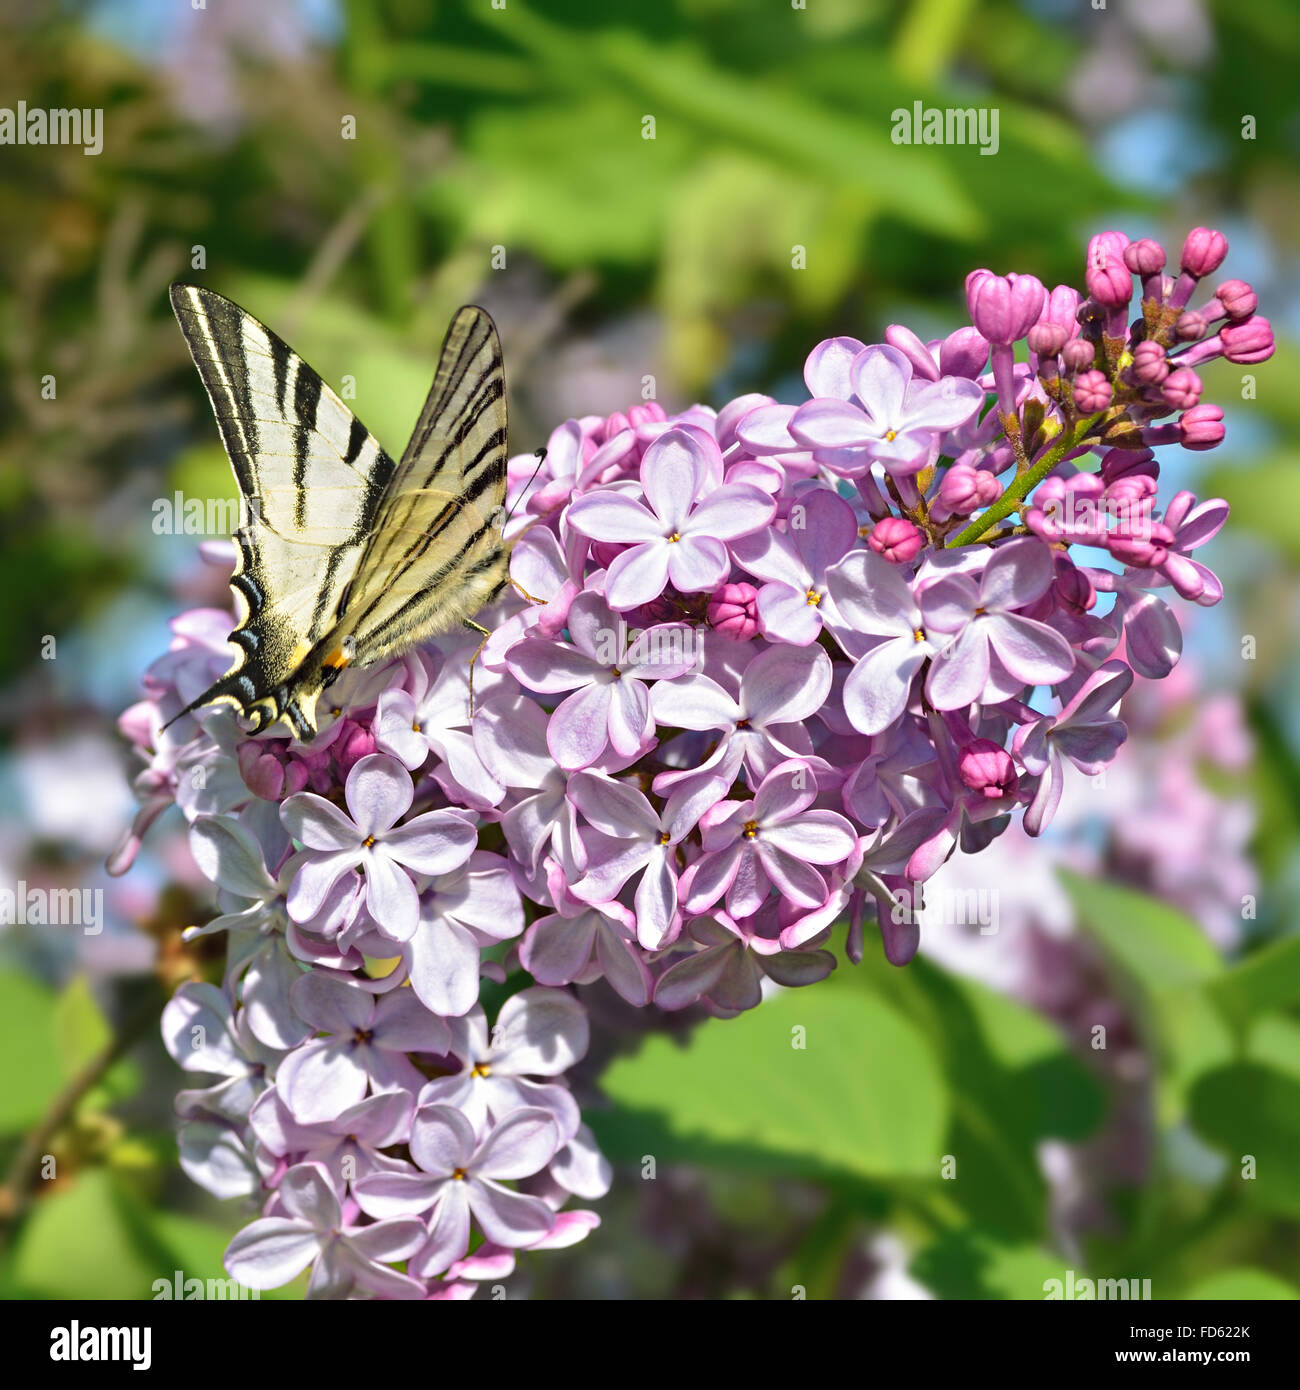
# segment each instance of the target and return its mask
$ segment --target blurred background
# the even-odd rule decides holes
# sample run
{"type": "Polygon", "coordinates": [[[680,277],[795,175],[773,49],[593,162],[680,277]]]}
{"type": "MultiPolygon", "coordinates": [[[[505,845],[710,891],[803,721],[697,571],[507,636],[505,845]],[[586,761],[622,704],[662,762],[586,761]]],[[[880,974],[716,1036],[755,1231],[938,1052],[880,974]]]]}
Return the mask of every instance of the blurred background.
{"type": "Polygon", "coordinates": [[[157,1013],[175,984],[215,968],[179,939],[215,911],[171,811],[125,879],[101,868],[135,811],[132,767],[114,724],[182,608],[228,601],[220,573],[198,560],[199,534],[159,534],[160,500],[233,497],[233,480],[165,294],[169,280],[190,277],[237,299],[291,341],[331,383],[354,378],[356,412],[390,449],[400,448],[421,405],[446,317],[462,301],[483,302],[501,324],[512,390],[512,448],[533,450],[569,415],[605,414],[640,401],[647,375],[668,411],[759,389],[799,399],[802,358],[818,339],[842,333],[877,342],[891,321],[936,335],[965,322],[962,280],[977,265],[1079,284],[1086,237],[1111,225],[1177,249],[1187,227],[1218,226],[1232,245],[1223,274],[1252,281],[1280,337],[1276,359],[1256,369],[1214,364],[1205,395],[1227,411],[1227,445],[1163,461],[1167,483],[1231,500],[1233,521],[1200,557],[1223,575],[1228,597],[1218,610],[1190,610],[1186,661],[1166,683],[1139,687],[1127,708],[1132,735],[1104,786],[1078,785],[1042,844],[1011,833],[938,881],[955,892],[996,889],[996,932],[932,922],[917,962],[899,972],[878,956],[732,1022],[673,1023],[588,989],[597,1040],[578,1080],[617,1175],[597,1232],[575,1249],[522,1260],[511,1297],[735,1297],[1040,1298],[1050,1277],[1151,1278],[1155,1297],[1296,1297],[1300,1282],[1300,702],[1300,494],[1297,445],[1300,10],[1286,0],[1001,0],[589,3],[285,0],[2,2],[0,106],[103,108],[103,149],[0,145],[0,883],[103,891],[102,932],[17,923],[0,927],[0,1293],[8,1297],[148,1297],[155,1278],[220,1276],[220,1251],[250,1212],[208,1197],[179,1172],[170,1115],[182,1078],[157,1041],[157,1013]],[[998,109],[999,149],[891,144],[891,111],[917,101],[998,109]],[[837,1068],[786,1076],[767,1039],[797,1023],[835,1040],[837,1068]],[[55,1159],[44,1181],[19,1180],[35,1154],[55,1159]]]}

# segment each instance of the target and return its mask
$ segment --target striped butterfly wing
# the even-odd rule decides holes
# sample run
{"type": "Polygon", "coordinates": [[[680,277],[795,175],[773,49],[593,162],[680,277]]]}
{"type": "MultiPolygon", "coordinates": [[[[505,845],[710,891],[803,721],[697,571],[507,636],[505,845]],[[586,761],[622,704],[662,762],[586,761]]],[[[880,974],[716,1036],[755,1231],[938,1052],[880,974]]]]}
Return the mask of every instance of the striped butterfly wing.
{"type": "Polygon", "coordinates": [[[471,618],[500,592],[508,575],[508,548],[502,534],[502,509],[506,492],[507,414],[503,360],[495,324],[483,309],[466,305],[455,314],[444,342],[435,378],[412,437],[383,496],[371,535],[341,605],[338,632],[351,659],[362,666],[401,652],[423,638],[443,633],[471,618]]]}
{"type": "Polygon", "coordinates": [[[302,738],[314,734],[312,711],[319,688],[319,661],[307,660],[334,629],[341,599],[355,577],[396,465],[391,458],[314,370],[259,321],[231,301],[205,288],[176,283],[171,288],[172,305],[212,405],[241,493],[241,524],[235,536],[239,553],[231,583],[243,611],[230,639],[239,652],[228,673],[188,708],[215,702],[231,703],[260,729],[282,716],[302,738]]]}

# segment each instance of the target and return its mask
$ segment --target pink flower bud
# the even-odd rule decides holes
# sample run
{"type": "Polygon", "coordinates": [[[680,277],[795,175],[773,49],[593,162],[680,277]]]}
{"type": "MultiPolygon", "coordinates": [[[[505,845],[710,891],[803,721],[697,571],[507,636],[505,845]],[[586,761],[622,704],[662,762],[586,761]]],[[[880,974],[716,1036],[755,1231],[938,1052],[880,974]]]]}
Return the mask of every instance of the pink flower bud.
{"type": "Polygon", "coordinates": [[[1115,504],[1118,509],[1125,509],[1132,513],[1144,505],[1155,496],[1158,490],[1156,480],[1148,473],[1135,472],[1116,479],[1105,487],[1106,502],[1115,504]]]}
{"type": "Polygon", "coordinates": [[[967,277],[967,300],[973,323],[980,333],[993,344],[1008,345],[1024,337],[1040,316],[1047,297],[1046,289],[1036,277],[1012,273],[1004,278],[986,270],[976,270],[967,277]]]}
{"type": "Polygon", "coordinates": [[[1148,476],[1155,480],[1159,475],[1159,465],[1150,449],[1115,449],[1107,450],[1101,461],[1101,477],[1108,487],[1127,476],[1148,476]]]}
{"type": "Polygon", "coordinates": [[[1069,285],[1057,285],[1049,293],[1040,318],[1040,322],[1054,323],[1065,329],[1067,334],[1067,339],[1076,336],[1078,331],[1078,322],[1077,315],[1082,301],[1078,290],[1069,285]]]}
{"type": "Polygon", "coordinates": [[[991,473],[967,463],[958,463],[949,468],[940,485],[935,500],[944,515],[966,516],[978,509],[992,504],[1002,493],[1002,486],[991,473]]]}
{"type": "Polygon", "coordinates": [[[1240,322],[1227,324],[1220,331],[1219,336],[1225,358],[1232,363],[1251,364],[1264,361],[1271,357],[1275,350],[1275,341],[1269,320],[1256,314],[1240,322]]]}
{"type": "Polygon", "coordinates": [[[965,786],[991,800],[1015,795],[1018,789],[1018,778],[1013,760],[1005,749],[988,739],[976,739],[962,751],[959,760],[959,773],[965,786]]]}
{"type": "Polygon", "coordinates": [[[1085,282],[1090,295],[1096,302],[1109,309],[1117,309],[1128,305],[1132,297],[1133,287],[1132,274],[1124,263],[1122,256],[1115,256],[1107,249],[1098,264],[1090,263],[1086,273],[1085,282]]]}
{"type": "Polygon", "coordinates": [[[236,757],[241,777],[251,792],[265,800],[277,801],[302,789],[307,781],[306,769],[300,764],[272,752],[274,744],[246,741],[237,746],[236,757]],[[297,773],[292,778],[288,775],[291,770],[297,773]]]}
{"type": "Polygon", "coordinates": [[[1068,341],[1068,333],[1066,329],[1055,323],[1041,320],[1028,331],[1028,345],[1031,351],[1042,357],[1056,357],[1068,341]]]}
{"type": "Polygon", "coordinates": [[[638,429],[645,425],[663,422],[667,417],[663,408],[657,401],[631,407],[627,413],[629,424],[634,429],[638,429]]]}
{"type": "Polygon", "coordinates": [[[1247,282],[1234,279],[1222,283],[1217,287],[1216,296],[1223,311],[1229,319],[1236,321],[1248,318],[1255,313],[1258,306],[1258,296],[1247,282]]]}
{"type": "Polygon", "coordinates": [[[376,751],[375,739],[371,730],[348,718],[344,732],[335,742],[333,746],[340,771],[344,776],[362,758],[376,751]]]}
{"type": "Polygon", "coordinates": [[[1228,246],[1226,238],[1215,230],[1199,227],[1189,232],[1183,245],[1180,261],[1181,270],[1199,279],[1211,274],[1221,265],[1227,254],[1228,246]]]}
{"type": "Polygon", "coordinates": [[[714,593],[709,602],[707,616],[710,626],[732,640],[746,641],[758,634],[757,590],[753,585],[743,582],[726,584],[714,593]]]}
{"type": "Polygon", "coordinates": [[[1131,371],[1132,379],[1138,384],[1146,386],[1158,386],[1169,374],[1170,370],[1165,350],[1160,344],[1152,340],[1146,340],[1139,343],[1134,350],[1131,371]]]}
{"type": "Polygon", "coordinates": [[[868,545],[871,550],[893,564],[907,563],[916,557],[925,544],[925,536],[912,522],[900,517],[885,517],[874,526],[868,538],[868,545]]]}
{"type": "Polygon", "coordinates": [[[598,435],[601,443],[607,442],[626,430],[631,428],[631,424],[626,413],[620,411],[611,415],[605,420],[603,428],[598,435]]]}
{"type": "Polygon", "coordinates": [[[1194,310],[1182,313],[1175,326],[1176,336],[1182,341],[1196,341],[1204,337],[1209,328],[1208,319],[1202,311],[1194,310]]]}
{"type": "Polygon", "coordinates": [[[152,747],[156,708],[149,700],[142,700],[131,706],[120,715],[117,722],[119,732],[136,747],[146,749],[152,747]]]}
{"type": "Polygon", "coordinates": [[[1126,266],[1131,272],[1145,279],[1160,272],[1164,267],[1167,259],[1165,250],[1160,243],[1150,238],[1143,238],[1130,244],[1124,249],[1123,259],[1126,266]]]}
{"type": "Polygon", "coordinates": [[[903,325],[894,324],[887,326],[884,336],[885,343],[900,350],[913,366],[915,377],[931,381],[938,381],[940,374],[940,370],[928,348],[912,330],[903,325]]]}
{"type": "Polygon", "coordinates": [[[1223,440],[1226,432],[1223,423],[1223,411],[1221,407],[1208,403],[1194,406],[1179,417],[1178,423],[1181,445],[1189,450],[1200,451],[1216,448],[1223,440]]]}
{"type": "Polygon", "coordinates": [[[943,377],[955,376],[972,379],[980,375],[988,363],[990,344],[975,327],[967,327],[955,331],[944,340],[940,348],[940,370],[943,377]]]}
{"type": "Polygon", "coordinates": [[[1089,271],[1112,262],[1123,262],[1123,254],[1131,242],[1126,234],[1117,230],[1109,230],[1093,235],[1088,244],[1085,263],[1085,274],[1089,271]]]}
{"type": "Polygon", "coordinates": [[[1076,338],[1067,343],[1060,354],[1063,363],[1068,372],[1077,372],[1090,368],[1095,358],[1095,349],[1092,343],[1082,338],[1076,338]]]}
{"type": "Polygon", "coordinates": [[[1203,387],[1201,380],[1197,374],[1189,368],[1183,367],[1175,370],[1165,380],[1162,390],[1165,398],[1175,410],[1187,410],[1198,404],[1203,387]]]}
{"type": "Polygon", "coordinates": [[[1121,562],[1139,568],[1154,568],[1164,563],[1174,539],[1173,532],[1162,523],[1151,521],[1141,528],[1133,527],[1123,528],[1109,533],[1105,541],[1112,556],[1121,562]]]}
{"type": "Polygon", "coordinates": [[[1106,409],[1110,404],[1112,397],[1111,383],[1102,371],[1092,370],[1080,374],[1075,381],[1074,390],[1075,403],[1079,410],[1086,414],[1090,414],[1106,409]]]}

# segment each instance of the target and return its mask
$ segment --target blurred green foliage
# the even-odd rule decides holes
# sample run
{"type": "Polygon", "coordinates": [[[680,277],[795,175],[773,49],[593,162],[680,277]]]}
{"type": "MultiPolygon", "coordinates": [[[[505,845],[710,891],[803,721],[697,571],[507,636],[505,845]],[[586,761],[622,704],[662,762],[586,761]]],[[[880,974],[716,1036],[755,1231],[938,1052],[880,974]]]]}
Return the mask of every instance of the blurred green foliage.
{"type": "MultiPolygon", "coordinates": [[[[924,1232],[912,1271],[940,1296],[1042,1298],[1044,1279],[1087,1276],[1151,1278],[1155,1297],[1194,1297],[1196,1286],[1220,1273],[1218,1239],[1297,1214],[1300,1057],[1294,1013],[1300,1001],[1295,939],[1274,947],[1265,959],[1228,968],[1208,946],[1200,927],[1159,901],[1114,886],[1071,878],[1084,924],[1115,962],[1115,987],[1137,1008],[1144,1045],[1157,1063],[1158,1151],[1168,1152],[1187,1128],[1226,1159],[1217,1183],[1198,1184],[1165,1167],[1140,1195],[1147,1205],[1122,1240],[1095,1240],[1079,1264],[1052,1254],[1047,1192],[1034,1156],[1042,1140],[1083,1140],[1105,1110],[1102,1088],[1057,1032],[1030,1010],[920,960],[898,972],[877,954],[814,988],[784,994],[738,1020],[706,1022],[686,1050],[658,1038],[606,1071],[602,1085],[614,1108],[590,1116],[605,1151],[635,1167],[650,1153],[659,1161],[714,1165],[733,1171],[815,1178],[837,1195],[841,1221],[883,1220],[924,1232]]],[[[1267,1243],[1257,1257],[1277,1267],[1248,1272],[1284,1297],[1300,1297],[1294,1253],[1267,1243]]],[[[780,1272],[798,1285],[823,1284],[829,1271],[796,1263],[780,1272]]]]}

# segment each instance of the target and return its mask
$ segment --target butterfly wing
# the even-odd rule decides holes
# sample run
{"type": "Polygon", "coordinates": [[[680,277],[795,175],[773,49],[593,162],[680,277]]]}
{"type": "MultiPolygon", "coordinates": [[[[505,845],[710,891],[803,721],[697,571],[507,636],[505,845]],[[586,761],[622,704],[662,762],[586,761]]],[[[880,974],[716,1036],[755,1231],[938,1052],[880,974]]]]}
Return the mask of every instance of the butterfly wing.
{"type": "Polygon", "coordinates": [[[392,459],[314,370],[257,319],[229,300],[204,288],[178,283],[171,286],[171,302],[212,405],[241,493],[241,524],[235,536],[239,554],[232,582],[241,616],[230,639],[239,652],[228,673],[188,708],[214,702],[230,703],[260,728],[283,716],[303,738],[314,732],[311,709],[318,691],[298,702],[305,659],[336,624],[339,604],[357,572],[388,484],[396,470],[392,459]]]}
{"type": "Polygon", "coordinates": [[[348,641],[350,658],[363,666],[403,651],[421,639],[446,632],[474,615],[502,589],[508,573],[508,548],[502,534],[502,512],[506,489],[507,415],[503,361],[497,330],[488,313],[475,306],[464,306],[454,315],[443,345],[435,378],[411,440],[384,494],[372,533],[340,608],[339,635],[348,641]]]}

